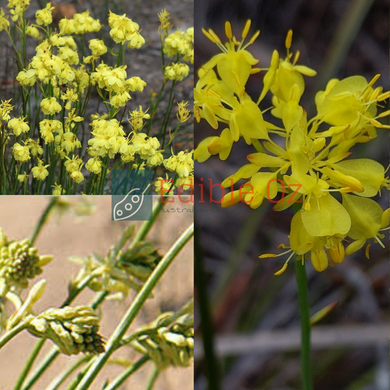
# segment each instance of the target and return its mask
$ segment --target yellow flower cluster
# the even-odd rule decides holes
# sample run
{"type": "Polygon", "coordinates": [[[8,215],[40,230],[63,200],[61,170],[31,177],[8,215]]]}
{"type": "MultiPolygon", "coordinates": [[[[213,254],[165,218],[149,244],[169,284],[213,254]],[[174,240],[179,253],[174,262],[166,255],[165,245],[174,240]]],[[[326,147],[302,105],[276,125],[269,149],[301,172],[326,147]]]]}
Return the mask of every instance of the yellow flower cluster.
{"type": "Polygon", "coordinates": [[[69,52],[74,50],[71,48],[76,46],[74,42],[73,38],[58,38],[57,45],[65,45],[60,47],[58,55],[52,54],[53,45],[52,41],[46,40],[36,47],[36,52],[37,54],[33,57],[27,69],[20,71],[16,79],[20,82],[22,86],[33,86],[38,79],[45,84],[50,84],[55,87],[59,85],[70,83],[75,79],[76,75],[75,71],[66,60],[68,60],[72,63],[74,63],[75,55],[69,52]],[[65,59],[61,58],[62,55],[65,59]]]}
{"type": "Polygon", "coordinates": [[[56,8],[54,7],[52,7],[50,2],[49,2],[44,9],[36,11],[36,20],[38,25],[42,25],[46,26],[50,25],[53,21],[52,15],[52,11],[56,8]]]}
{"type": "Polygon", "coordinates": [[[189,69],[188,65],[181,63],[175,63],[171,65],[166,67],[165,70],[164,75],[167,80],[172,80],[181,81],[186,77],[187,77],[189,73],[189,69]]]}
{"type": "MultiPolygon", "coordinates": [[[[81,58],[74,36],[99,31],[102,26],[99,20],[92,18],[88,11],[76,14],[70,19],[60,19],[59,32],[52,29],[54,7],[51,2],[35,13],[36,24],[28,24],[25,19],[25,12],[29,6],[30,0],[9,0],[10,13],[20,36],[24,34],[38,38],[34,56],[30,60],[16,51],[16,57],[21,69],[15,79],[20,83],[22,96],[29,97],[20,114],[10,115],[13,108],[8,101],[0,103],[0,127],[6,129],[5,146],[9,141],[12,158],[18,163],[12,165],[12,176],[25,185],[14,188],[10,185],[6,191],[47,191],[52,188],[53,194],[70,193],[79,189],[73,182],[78,183],[84,182],[83,167],[90,172],[84,191],[102,192],[104,188],[100,181],[107,180],[111,159],[117,159],[119,168],[130,162],[130,169],[154,169],[163,164],[166,154],[160,143],[165,144],[164,137],[172,136],[169,140],[169,146],[180,125],[191,117],[186,102],[180,103],[177,116],[179,123],[174,131],[168,128],[166,122],[158,137],[151,136],[152,123],[148,124],[147,132],[141,132],[148,120],[153,121],[162,95],[152,95],[150,110],[140,107],[129,111],[127,117],[131,131],[125,132],[122,120],[127,109],[125,107],[121,121],[115,117],[132,98],[131,94],[144,91],[147,83],[138,76],[129,77],[124,62],[125,45],[133,49],[140,48],[145,42],[139,25],[125,15],[120,15],[110,12],[108,19],[111,38],[120,46],[117,54],[117,66],[108,66],[102,58],[109,50],[103,39],[92,38],[84,45],[81,58]],[[107,110],[107,114],[99,113],[91,115],[90,132],[84,118],[94,85],[107,110]],[[39,109],[35,122],[28,116],[34,98],[39,109]],[[37,186],[33,185],[35,179],[41,182],[37,186]]],[[[174,61],[163,70],[165,78],[161,88],[161,94],[166,86],[165,80],[181,80],[189,74],[189,66],[178,60],[193,62],[193,28],[184,32],[178,31],[169,35],[169,13],[165,11],[159,16],[166,29],[161,39],[163,63],[167,55],[174,61]]],[[[184,167],[173,170],[177,182],[184,182],[192,175],[193,163],[179,153],[175,158],[185,159],[176,165],[184,167]]],[[[0,30],[9,28],[8,16],[0,9],[0,30]]],[[[24,35],[20,47],[27,43],[24,35]]],[[[172,91],[176,83],[171,83],[172,91]]],[[[169,166],[173,166],[172,157],[169,166]]]]}
{"type": "Polygon", "coordinates": [[[381,118],[390,116],[390,110],[377,114],[382,102],[390,97],[390,92],[383,92],[381,87],[373,88],[380,75],[376,75],[369,83],[363,76],[352,76],[343,80],[331,79],[324,90],[317,93],[315,99],[317,114],[312,118],[307,118],[307,113],[299,103],[305,89],[304,76],[314,77],[315,71],[297,63],[300,55],[291,53],[292,31],[287,34],[286,42],[287,56],[283,60],[277,51],[273,52],[270,65],[263,76],[264,84],[257,101],[253,101],[245,89],[251,75],[261,70],[254,67],[259,61],[246,49],[259,36],[259,31],[245,44],[251,24],[248,20],[239,42],[233,35],[230,23],[226,21],[225,30],[228,41],[225,45],[212,30],[202,32],[223,51],[212,58],[199,70],[199,79],[195,91],[195,117],[198,122],[203,118],[215,129],[222,128],[220,135],[204,139],[197,148],[195,158],[201,163],[217,153],[222,160],[228,158],[234,143],[243,138],[248,145],[253,145],[256,151],[246,156],[249,162],[222,182],[222,187],[231,188],[238,182],[244,180],[240,188],[226,194],[222,200],[222,207],[228,207],[241,201],[254,209],[259,208],[266,199],[274,203],[274,211],[284,211],[299,201],[302,205],[301,212],[295,214],[291,224],[290,240],[291,258],[295,253],[300,260],[309,257],[315,269],[320,272],[327,268],[329,263],[341,263],[345,256],[362,248],[369,238],[383,246],[381,240],[384,236],[380,232],[388,226],[390,210],[383,211],[380,205],[371,198],[390,188],[390,181],[386,176],[385,169],[379,162],[368,159],[348,159],[355,144],[368,142],[377,136],[376,128],[390,128],[380,122],[381,118]],[[272,95],[272,123],[265,120],[259,105],[270,91],[272,95]],[[349,245],[344,249],[347,236],[349,245]]]}
{"type": "Polygon", "coordinates": [[[138,77],[134,77],[127,79],[126,65],[114,68],[102,63],[96,69],[91,75],[92,82],[97,84],[99,88],[107,90],[110,94],[110,103],[113,107],[118,108],[124,107],[131,98],[129,92],[142,91],[146,85],[146,83],[138,77]]]}
{"type": "Polygon", "coordinates": [[[59,25],[60,32],[62,35],[73,34],[84,34],[89,33],[96,32],[100,31],[101,27],[100,21],[91,17],[88,10],[82,13],[76,13],[72,19],[68,19],[64,18],[60,20],[59,25]]]}
{"type": "Polygon", "coordinates": [[[178,57],[183,57],[183,60],[187,62],[193,63],[194,59],[194,51],[193,47],[194,37],[194,30],[192,26],[184,32],[179,30],[172,33],[167,36],[164,42],[164,46],[163,50],[169,58],[178,57]]]}
{"type": "Polygon", "coordinates": [[[110,35],[115,42],[118,43],[124,44],[128,41],[128,47],[135,49],[138,49],[146,42],[140,33],[139,25],[132,20],[126,17],[126,14],[118,15],[110,11],[108,22],[111,29],[110,31],[110,35]]]}
{"type": "Polygon", "coordinates": [[[12,130],[14,135],[17,136],[18,136],[22,133],[28,133],[30,129],[29,125],[25,122],[25,118],[13,118],[8,121],[8,127],[12,130]]]}
{"type": "Polygon", "coordinates": [[[11,20],[16,21],[23,16],[24,13],[29,6],[30,4],[30,0],[9,0],[7,7],[10,8],[11,20]]]}

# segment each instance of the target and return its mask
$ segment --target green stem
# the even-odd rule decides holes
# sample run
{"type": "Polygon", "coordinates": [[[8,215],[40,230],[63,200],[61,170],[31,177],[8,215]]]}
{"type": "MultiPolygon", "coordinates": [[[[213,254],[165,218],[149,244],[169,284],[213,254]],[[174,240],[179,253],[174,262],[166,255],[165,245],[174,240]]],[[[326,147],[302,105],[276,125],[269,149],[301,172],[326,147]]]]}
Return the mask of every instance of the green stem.
{"type": "Polygon", "coordinates": [[[60,198],[54,197],[53,197],[42,214],[39,221],[34,230],[30,239],[31,246],[32,245],[33,245],[39,234],[42,228],[45,224],[46,223],[51,210],[57,203],[59,199],[60,198]]]}
{"type": "Polygon", "coordinates": [[[5,345],[13,338],[22,331],[27,328],[28,324],[24,322],[21,323],[5,333],[0,339],[0,349],[5,345]]]}
{"type": "MultiPolygon", "coordinates": [[[[44,360],[41,361],[39,365],[32,374],[23,390],[29,390],[37,381],[42,375],[45,371],[54,361],[58,357],[60,353],[57,347],[53,347],[51,351],[45,356],[44,360]]],[[[28,360],[28,361],[21,374],[15,387],[14,390],[20,390],[31,368],[46,340],[42,338],[36,345],[28,360]]],[[[61,306],[62,308],[71,304],[74,299],[87,287],[89,283],[93,278],[90,274],[78,285],[77,289],[73,290],[69,293],[68,297],[61,306]]],[[[90,306],[94,309],[103,301],[106,296],[106,292],[103,292],[97,295],[99,298],[90,306]]]]}
{"type": "Polygon", "coordinates": [[[84,356],[84,357],[80,359],[75,363],[73,364],[66,370],[60,375],[52,381],[46,389],[47,390],[57,390],[61,385],[68,377],[85,363],[89,361],[92,358],[89,356],[84,356]]]}
{"type": "MultiPolygon", "coordinates": [[[[23,390],[29,390],[38,380],[41,376],[53,362],[56,357],[60,354],[59,350],[55,347],[47,354],[43,360],[41,360],[39,366],[33,373],[27,384],[23,388],[23,390]]],[[[38,352],[44,346],[45,339],[41,339],[36,345],[38,352]]],[[[36,354],[32,360],[33,353],[28,361],[32,363],[24,368],[28,367],[28,370],[26,370],[26,375],[33,364],[36,354]]],[[[23,382],[24,378],[20,377],[17,386],[15,386],[14,390],[19,390],[23,382]]]]}
{"type": "Polygon", "coordinates": [[[156,366],[148,382],[148,384],[146,390],[152,390],[155,384],[160,372],[156,366]]]}
{"type": "Polygon", "coordinates": [[[120,343],[125,334],[157,284],[168,268],[181,250],[193,236],[194,230],[193,223],[187,229],[172,246],[151,274],[134,300],[128,310],[107,342],[106,348],[106,352],[100,355],[94,362],[86,373],[82,380],[77,387],[76,390],[84,390],[88,389],[98,374],[110,357],[120,343]]]}
{"type": "Polygon", "coordinates": [[[124,372],[114,379],[114,381],[110,384],[103,390],[114,390],[118,388],[135,372],[139,369],[149,360],[149,356],[144,356],[135,363],[124,371],[124,372]]]}
{"type": "Polygon", "coordinates": [[[202,343],[204,352],[205,368],[207,380],[207,390],[220,390],[220,370],[218,361],[215,353],[214,332],[211,315],[210,302],[207,294],[207,290],[205,286],[207,286],[203,261],[203,255],[199,243],[199,236],[198,233],[195,237],[195,260],[194,264],[195,268],[195,285],[200,318],[200,327],[202,335],[202,343]]]}
{"type": "Polygon", "coordinates": [[[46,339],[41,339],[35,345],[33,350],[30,355],[28,360],[20,374],[14,388],[14,390],[20,390],[34,362],[41,350],[44,344],[45,340],[46,339]]]}
{"type": "Polygon", "coordinates": [[[313,390],[312,375],[310,354],[311,350],[311,336],[310,315],[308,295],[308,285],[305,265],[303,261],[295,260],[296,268],[296,277],[298,289],[298,295],[300,315],[301,325],[301,368],[302,390],[313,390]]]}
{"type": "Polygon", "coordinates": [[[150,230],[154,223],[157,217],[165,205],[167,203],[163,202],[169,197],[165,197],[164,196],[163,201],[158,201],[157,205],[153,208],[152,214],[150,220],[145,221],[137,232],[135,237],[130,246],[130,248],[134,247],[137,243],[145,239],[146,236],[150,230]]]}

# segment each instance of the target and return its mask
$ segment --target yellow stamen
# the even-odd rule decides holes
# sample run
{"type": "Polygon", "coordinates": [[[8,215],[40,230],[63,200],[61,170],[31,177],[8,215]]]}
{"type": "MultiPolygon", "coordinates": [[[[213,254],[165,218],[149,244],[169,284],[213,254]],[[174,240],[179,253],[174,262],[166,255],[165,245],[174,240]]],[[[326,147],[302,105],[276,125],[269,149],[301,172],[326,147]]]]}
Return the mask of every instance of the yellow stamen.
{"type": "MultiPolygon", "coordinates": [[[[390,110],[388,110],[382,113],[377,116],[379,118],[385,117],[390,115],[390,110]]],[[[378,100],[379,102],[379,98],[378,96],[378,100]]]]}
{"type": "Polygon", "coordinates": [[[300,51],[298,50],[295,55],[293,62],[295,64],[297,63],[300,57],[300,51]]]}
{"type": "Polygon", "coordinates": [[[232,30],[231,23],[228,21],[226,21],[225,24],[225,33],[227,37],[229,40],[232,39],[233,33],[232,35],[232,30]]]}
{"type": "Polygon", "coordinates": [[[286,49],[289,50],[291,48],[293,32],[292,30],[289,30],[286,37],[285,44],[286,49]]]}
{"type": "Polygon", "coordinates": [[[203,28],[202,29],[203,34],[212,42],[215,43],[217,43],[214,39],[212,35],[209,32],[203,28]]]}
{"type": "Polygon", "coordinates": [[[375,89],[370,97],[370,101],[375,101],[379,95],[381,93],[382,89],[381,87],[379,87],[375,88],[375,89]]]}
{"type": "Polygon", "coordinates": [[[251,21],[252,20],[248,19],[245,25],[244,29],[242,33],[242,37],[244,40],[247,36],[251,26],[251,21]]]}
{"type": "Polygon", "coordinates": [[[257,30],[253,36],[251,38],[249,42],[249,44],[253,44],[256,39],[257,39],[260,34],[260,30],[257,30]]]}
{"type": "Polygon", "coordinates": [[[373,118],[370,118],[369,121],[371,124],[377,127],[382,127],[383,125],[377,120],[373,118]]]}
{"type": "Polygon", "coordinates": [[[269,258],[274,258],[278,256],[275,254],[263,254],[259,256],[260,259],[269,258]]]}
{"type": "Polygon", "coordinates": [[[390,96],[390,91],[383,93],[378,96],[377,101],[382,101],[388,99],[390,96]]]}
{"type": "Polygon", "coordinates": [[[212,29],[210,29],[208,30],[209,34],[213,37],[215,43],[219,44],[223,44],[222,43],[220,39],[212,29]]]}
{"type": "Polygon", "coordinates": [[[365,249],[365,255],[367,259],[370,259],[370,255],[369,253],[371,245],[372,244],[368,244],[366,248],[365,249]]]}
{"type": "Polygon", "coordinates": [[[280,270],[274,273],[275,276],[278,276],[285,272],[286,268],[287,270],[288,265],[288,261],[286,261],[283,266],[280,270]]]}
{"type": "Polygon", "coordinates": [[[378,74],[376,75],[375,75],[371,81],[369,83],[367,88],[368,88],[372,87],[375,83],[380,77],[382,75],[378,74]]]}

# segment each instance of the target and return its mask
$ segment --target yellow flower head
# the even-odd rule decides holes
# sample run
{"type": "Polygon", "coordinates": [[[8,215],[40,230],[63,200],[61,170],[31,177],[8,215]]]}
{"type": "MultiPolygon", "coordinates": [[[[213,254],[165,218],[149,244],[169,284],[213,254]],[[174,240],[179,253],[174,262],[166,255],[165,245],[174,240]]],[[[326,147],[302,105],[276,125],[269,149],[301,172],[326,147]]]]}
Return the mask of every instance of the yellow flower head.
{"type": "Polygon", "coordinates": [[[49,174],[48,170],[46,169],[51,165],[43,165],[43,161],[39,159],[38,160],[38,166],[33,167],[31,171],[32,171],[33,177],[37,179],[38,180],[43,181],[49,174]]]}
{"type": "Polygon", "coordinates": [[[25,118],[14,118],[8,121],[8,127],[12,130],[14,135],[18,137],[21,133],[25,133],[29,132],[30,128],[28,124],[25,122],[25,118]]]}
{"type": "Polygon", "coordinates": [[[30,155],[29,147],[26,145],[22,146],[21,144],[17,143],[16,142],[12,148],[13,154],[16,161],[23,162],[27,161],[31,158],[30,155]]]}
{"type": "Polygon", "coordinates": [[[53,115],[60,112],[62,109],[61,105],[58,103],[56,97],[51,97],[53,98],[48,98],[42,99],[40,105],[42,112],[46,115],[53,115]]]}
{"type": "Polygon", "coordinates": [[[37,24],[47,26],[51,24],[53,20],[52,17],[52,11],[56,8],[50,5],[52,4],[49,2],[44,9],[36,11],[35,17],[36,15],[37,24]]]}

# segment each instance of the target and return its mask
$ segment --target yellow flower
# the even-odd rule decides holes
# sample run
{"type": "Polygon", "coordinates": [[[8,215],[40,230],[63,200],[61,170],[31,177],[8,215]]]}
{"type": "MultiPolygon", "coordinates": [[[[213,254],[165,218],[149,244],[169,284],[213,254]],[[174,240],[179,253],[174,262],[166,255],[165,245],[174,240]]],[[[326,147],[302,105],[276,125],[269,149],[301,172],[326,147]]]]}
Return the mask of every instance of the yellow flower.
{"type": "Polygon", "coordinates": [[[13,154],[16,161],[23,162],[27,161],[31,158],[30,155],[29,147],[27,145],[23,146],[16,142],[12,148],[13,154]]]}
{"type": "Polygon", "coordinates": [[[8,30],[10,26],[10,24],[8,20],[8,18],[5,14],[3,9],[1,7],[0,12],[0,31],[4,30],[8,30]]]}
{"type": "Polygon", "coordinates": [[[91,39],[89,42],[89,48],[90,48],[93,55],[99,57],[106,53],[108,49],[107,48],[103,40],[95,39],[91,39]]]}
{"type": "Polygon", "coordinates": [[[40,146],[39,141],[34,141],[34,140],[29,138],[29,139],[26,140],[26,144],[29,147],[31,155],[35,157],[43,154],[43,148],[40,146]]]}
{"type": "Polygon", "coordinates": [[[42,99],[40,105],[42,112],[46,115],[53,115],[60,112],[62,109],[61,105],[58,103],[56,97],[51,97],[53,98],[48,98],[42,99]]]}
{"type": "Polygon", "coordinates": [[[121,43],[123,44],[127,41],[129,41],[129,47],[134,48],[139,48],[146,42],[140,34],[139,25],[130,19],[126,17],[126,14],[120,15],[115,14],[110,11],[108,22],[111,29],[110,31],[110,35],[116,43],[121,43]]]}
{"type": "Polygon", "coordinates": [[[24,174],[20,174],[17,176],[17,180],[21,183],[23,183],[27,182],[29,175],[25,173],[24,174]]]}
{"type": "Polygon", "coordinates": [[[30,36],[35,38],[39,37],[39,30],[34,26],[28,26],[26,30],[26,34],[30,36]]]}
{"type": "Polygon", "coordinates": [[[101,173],[102,167],[101,160],[100,162],[99,158],[90,158],[87,162],[85,166],[86,169],[91,172],[98,175],[99,174],[101,173]]]}
{"type": "Polygon", "coordinates": [[[29,125],[25,122],[25,118],[14,118],[8,121],[8,126],[13,132],[15,136],[19,136],[22,133],[28,133],[30,129],[29,125]]]}
{"type": "Polygon", "coordinates": [[[191,115],[191,112],[187,109],[188,103],[188,102],[183,101],[176,104],[178,104],[178,112],[176,116],[180,123],[183,123],[190,119],[191,115]]]}
{"type": "Polygon", "coordinates": [[[41,181],[45,180],[45,179],[49,174],[48,170],[46,168],[50,166],[49,164],[47,165],[43,165],[43,161],[39,159],[38,160],[38,166],[33,167],[31,171],[32,171],[33,177],[41,181]]]}
{"type": "Polygon", "coordinates": [[[181,63],[176,63],[166,67],[164,73],[164,77],[168,80],[182,81],[189,73],[189,69],[188,65],[181,63]]]}
{"type": "Polygon", "coordinates": [[[158,177],[156,181],[154,182],[155,192],[160,195],[173,195],[174,193],[174,186],[173,179],[168,178],[168,176],[166,173],[166,178],[158,177]]]}
{"type": "Polygon", "coordinates": [[[73,171],[70,175],[71,179],[78,184],[84,181],[84,177],[82,173],[79,171],[73,171]]]}
{"type": "Polygon", "coordinates": [[[61,195],[65,193],[65,191],[60,184],[57,184],[56,181],[52,187],[53,187],[52,195],[61,195]]]}
{"type": "Polygon", "coordinates": [[[46,7],[44,9],[36,11],[35,17],[36,15],[37,24],[47,26],[51,24],[53,20],[52,17],[52,11],[56,8],[51,6],[51,3],[47,3],[46,7]]]}

